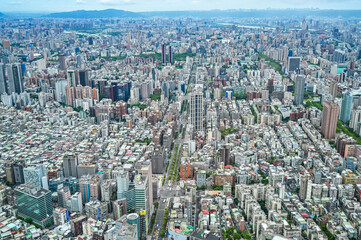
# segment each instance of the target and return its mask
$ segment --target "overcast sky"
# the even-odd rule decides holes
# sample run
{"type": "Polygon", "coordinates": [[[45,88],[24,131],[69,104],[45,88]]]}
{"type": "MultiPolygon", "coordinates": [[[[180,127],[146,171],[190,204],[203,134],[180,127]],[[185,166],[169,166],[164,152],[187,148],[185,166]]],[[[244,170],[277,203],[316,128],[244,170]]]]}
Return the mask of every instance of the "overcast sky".
{"type": "Polygon", "coordinates": [[[278,8],[309,8],[332,9],[361,9],[361,0],[0,0],[0,12],[26,11],[33,12],[49,12],[70,11],[83,9],[88,10],[99,10],[111,8],[138,12],[141,11],[155,11],[178,10],[201,10],[224,9],[255,9],[278,8]]]}

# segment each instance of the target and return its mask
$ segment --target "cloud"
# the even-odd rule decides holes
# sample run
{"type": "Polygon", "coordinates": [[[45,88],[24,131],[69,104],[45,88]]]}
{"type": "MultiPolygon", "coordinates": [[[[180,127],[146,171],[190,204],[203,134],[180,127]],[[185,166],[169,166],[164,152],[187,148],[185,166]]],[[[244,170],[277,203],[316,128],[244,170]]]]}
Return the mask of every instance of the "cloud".
{"type": "Polygon", "coordinates": [[[86,0],[76,0],[77,5],[78,4],[82,4],[86,3],[86,0]]]}

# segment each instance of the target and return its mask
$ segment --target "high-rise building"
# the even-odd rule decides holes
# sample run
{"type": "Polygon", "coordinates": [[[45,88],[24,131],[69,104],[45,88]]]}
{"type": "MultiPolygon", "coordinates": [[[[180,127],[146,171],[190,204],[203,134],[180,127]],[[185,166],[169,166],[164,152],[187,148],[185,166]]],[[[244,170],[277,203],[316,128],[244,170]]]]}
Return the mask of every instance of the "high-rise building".
{"type": "Polygon", "coordinates": [[[361,106],[359,106],[355,111],[354,109],[351,113],[351,116],[349,126],[354,132],[358,133],[360,129],[361,117],[361,106]]]}
{"type": "Polygon", "coordinates": [[[65,208],[66,206],[67,208],[67,201],[70,199],[71,195],[69,187],[63,187],[59,186],[58,189],[57,194],[58,192],[58,205],[65,208]]]}
{"type": "Polygon", "coordinates": [[[330,69],[330,73],[332,77],[335,77],[337,74],[338,67],[337,63],[333,63],[332,65],[331,63],[330,69]]]}
{"type": "Polygon", "coordinates": [[[16,187],[14,191],[17,205],[18,209],[18,215],[24,218],[31,218],[33,222],[43,227],[44,227],[48,224],[51,224],[53,220],[53,204],[52,200],[51,191],[44,189],[39,186],[36,186],[32,184],[23,184],[17,187],[16,187]]]}
{"type": "Polygon", "coordinates": [[[23,161],[19,161],[17,162],[12,165],[14,174],[15,183],[17,184],[21,184],[25,182],[24,177],[24,173],[23,171],[24,167],[24,163],[23,161]]]}
{"type": "Polygon", "coordinates": [[[84,175],[79,181],[79,189],[82,195],[83,204],[84,203],[86,203],[90,201],[99,200],[100,198],[100,180],[98,176],[94,176],[92,177],[89,175],[84,175]]]}
{"type": "Polygon", "coordinates": [[[184,179],[185,178],[191,178],[192,180],[193,176],[193,173],[194,169],[193,165],[192,165],[187,162],[180,164],[180,178],[184,179]]]}
{"type": "Polygon", "coordinates": [[[75,86],[79,85],[79,71],[77,70],[71,69],[67,71],[67,76],[68,86],[71,87],[77,87],[75,86]]]}
{"type": "Polygon", "coordinates": [[[82,212],[83,210],[82,196],[80,192],[78,192],[71,196],[67,203],[67,207],[69,208],[71,212],[82,212]]]}
{"type": "Polygon", "coordinates": [[[140,224],[141,228],[141,232],[143,232],[147,233],[148,231],[148,218],[150,209],[149,204],[149,195],[148,176],[136,175],[135,178],[135,209],[137,213],[140,213],[141,218],[141,222],[140,224]]]}
{"type": "Polygon", "coordinates": [[[8,88],[5,74],[5,65],[2,63],[0,63],[0,95],[1,95],[8,92],[8,88]]]}
{"type": "Polygon", "coordinates": [[[344,63],[346,60],[346,53],[345,51],[340,49],[336,49],[332,55],[331,60],[338,63],[344,63]]]}
{"type": "Polygon", "coordinates": [[[16,63],[12,64],[7,64],[6,66],[8,78],[8,82],[9,90],[8,92],[9,94],[13,93],[17,93],[19,94],[23,92],[24,90],[24,84],[23,77],[21,73],[21,67],[20,63],[16,63]]]}
{"type": "Polygon", "coordinates": [[[65,88],[65,91],[66,101],[65,101],[67,105],[73,106],[75,98],[75,89],[74,87],[70,87],[68,84],[65,88]]]}
{"type": "Polygon", "coordinates": [[[341,109],[340,113],[339,118],[342,122],[347,123],[351,118],[351,113],[353,106],[353,96],[351,91],[347,91],[342,94],[342,102],[341,109]]]}
{"type": "Polygon", "coordinates": [[[159,147],[154,150],[151,160],[152,162],[152,170],[153,174],[163,174],[164,170],[165,151],[165,150],[159,147]]]}
{"type": "Polygon", "coordinates": [[[142,176],[147,176],[148,184],[148,195],[149,201],[148,199],[149,205],[149,210],[153,205],[153,193],[152,176],[152,166],[151,161],[148,161],[144,163],[138,171],[138,173],[142,174],[142,176]]]}
{"type": "Polygon", "coordinates": [[[82,55],[77,55],[76,60],[76,64],[77,68],[82,68],[83,60],[82,55]]]}
{"type": "Polygon", "coordinates": [[[105,179],[100,187],[101,189],[101,201],[103,201],[108,202],[112,200],[113,186],[112,181],[108,179],[106,181],[105,179]]]}
{"type": "Polygon", "coordinates": [[[115,118],[118,119],[123,119],[126,114],[127,116],[127,103],[123,101],[119,101],[117,102],[116,103],[114,108],[115,112],[115,118]]]}
{"type": "Polygon", "coordinates": [[[300,187],[299,194],[300,200],[304,201],[306,199],[307,191],[308,182],[310,178],[310,175],[309,174],[305,174],[300,176],[300,187]]]}
{"type": "Polygon", "coordinates": [[[64,54],[60,54],[59,57],[59,61],[60,67],[59,65],[60,70],[66,70],[66,58],[64,54]]]}
{"type": "Polygon", "coordinates": [[[271,93],[272,95],[272,93],[274,90],[274,80],[273,79],[269,79],[267,85],[267,89],[270,95],[271,93]]]}
{"type": "MultiPolygon", "coordinates": [[[[128,190],[129,188],[129,175],[128,171],[124,171],[124,169],[122,168],[120,168],[118,174],[116,178],[117,180],[117,192],[120,193],[128,190]]],[[[120,199],[120,197],[117,198],[120,199]]]]}
{"type": "Polygon", "coordinates": [[[162,44],[162,63],[165,64],[166,62],[166,45],[164,44],[162,44]]]}
{"type": "Polygon", "coordinates": [[[115,221],[116,239],[137,240],[141,240],[140,235],[141,237],[140,230],[139,215],[135,213],[125,215],[115,221]]]}
{"type": "Polygon", "coordinates": [[[288,59],[288,63],[287,67],[288,73],[291,73],[295,71],[297,73],[298,73],[300,68],[300,64],[301,58],[299,57],[289,57],[288,59]]]}
{"type": "Polygon", "coordinates": [[[114,220],[116,220],[120,218],[122,216],[126,214],[127,214],[127,205],[126,198],[122,198],[124,199],[121,199],[113,201],[113,216],[114,220]]]}
{"type": "Polygon", "coordinates": [[[55,84],[55,95],[56,101],[63,103],[67,102],[66,101],[66,93],[65,89],[68,83],[65,79],[64,79],[57,81],[55,84]]]}
{"type": "Polygon", "coordinates": [[[32,184],[36,186],[46,187],[43,182],[43,177],[46,177],[47,175],[45,167],[42,165],[39,165],[35,166],[31,166],[23,169],[24,177],[25,184],[32,184]]]}
{"type": "Polygon", "coordinates": [[[331,94],[333,98],[335,98],[337,94],[338,83],[335,81],[333,81],[330,85],[330,94],[331,94]]]}
{"type": "Polygon", "coordinates": [[[143,101],[150,97],[151,91],[151,82],[143,82],[141,85],[141,96],[143,101]]]}
{"type": "Polygon", "coordinates": [[[91,86],[90,82],[89,81],[89,75],[87,70],[79,70],[79,81],[80,85],[85,86],[91,86]]]}
{"type": "Polygon", "coordinates": [[[130,96],[132,103],[138,103],[140,99],[140,91],[139,87],[133,87],[130,92],[130,96]]]}
{"type": "Polygon", "coordinates": [[[74,155],[70,154],[65,156],[64,155],[63,162],[63,166],[64,176],[67,177],[78,177],[77,171],[78,161],[77,157],[74,155]]]}
{"type": "Polygon", "coordinates": [[[93,42],[93,37],[89,37],[88,39],[88,43],[89,45],[93,45],[94,41],[93,42]]]}
{"type": "Polygon", "coordinates": [[[339,111],[339,105],[335,103],[335,102],[331,100],[328,100],[324,102],[322,117],[321,131],[326,139],[331,139],[335,137],[336,133],[337,122],[339,111]]]}
{"type": "Polygon", "coordinates": [[[190,100],[190,106],[191,124],[193,125],[193,129],[196,131],[203,131],[203,118],[204,120],[203,114],[203,110],[204,106],[203,105],[203,94],[201,90],[202,89],[195,89],[195,91],[191,93],[190,100]]]}
{"type": "Polygon", "coordinates": [[[122,168],[120,168],[116,175],[117,187],[117,197],[118,201],[120,199],[126,198],[127,202],[127,208],[128,210],[136,208],[135,207],[135,193],[134,188],[131,188],[129,180],[129,175],[128,171],[124,171],[124,169],[122,168]]]}
{"type": "Polygon", "coordinates": [[[81,235],[83,232],[82,223],[86,221],[87,219],[87,217],[83,215],[82,215],[75,219],[72,219],[70,222],[71,227],[71,231],[74,235],[75,236],[81,235]]]}
{"type": "Polygon", "coordinates": [[[294,103],[297,107],[297,105],[301,105],[303,104],[304,96],[304,92],[305,80],[304,76],[298,75],[300,76],[297,76],[295,84],[295,90],[294,103]]]}
{"type": "Polygon", "coordinates": [[[2,41],[3,47],[4,49],[9,50],[11,49],[11,45],[10,40],[4,40],[2,41]]]}
{"type": "Polygon", "coordinates": [[[173,61],[173,55],[172,46],[169,46],[169,63],[171,63],[172,65],[173,61]]]}
{"type": "Polygon", "coordinates": [[[108,213],[108,203],[106,202],[101,202],[97,200],[93,201],[92,201],[85,204],[85,208],[86,214],[88,218],[92,218],[96,220],[102,220],[107,218],[109,214],[108,213]]]}
{"type": "Polygon", "coordinates": [[[54,225],[59,226],[64,224],[68,222],[69,218],[69,214],[68,209],[59,207],[60,208],[55,208],[53,212],[54,220],[54,225]]]}
{"type": "Polygon", "coordinates": [[[14,175],[12,166],[10,165],[6,165],[5,167],[6,181],[12,185],[16,184],[15,183],[14,175]]]}
{"type": "Polygon", "coordinates": [[[196,183],[199,188],[206,185],[206,172],[205,170],[202,170],[198,171],[198,172],[196,176],[197,176],[197,180],[196,183]]]}
{"type": "Polygon", "coordinates": [[[5,168],[6,178],[7,181],[12,184],[20,184],[24,183],[24,175],[23,171],[24,163],[22,162],[14,162],[16,163],[12,163],[6,164],[5,168]]]}

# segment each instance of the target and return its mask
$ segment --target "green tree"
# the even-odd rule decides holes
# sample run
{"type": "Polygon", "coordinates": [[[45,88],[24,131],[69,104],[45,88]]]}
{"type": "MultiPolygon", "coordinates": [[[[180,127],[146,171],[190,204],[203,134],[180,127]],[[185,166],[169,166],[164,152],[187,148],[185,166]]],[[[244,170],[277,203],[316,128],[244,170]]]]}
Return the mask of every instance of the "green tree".
{"type": "Polygon", "coordinates": [[[233,239],[238,240],[242,239],[241,238],[241,235],[237,233],[233,234],[233,239]]]}
{"type": "Polygon", "coordinates": [[[33,222],[34,221],[30,218],[26,218],[23,220],[27,223],[32,224],[33,222]]]}

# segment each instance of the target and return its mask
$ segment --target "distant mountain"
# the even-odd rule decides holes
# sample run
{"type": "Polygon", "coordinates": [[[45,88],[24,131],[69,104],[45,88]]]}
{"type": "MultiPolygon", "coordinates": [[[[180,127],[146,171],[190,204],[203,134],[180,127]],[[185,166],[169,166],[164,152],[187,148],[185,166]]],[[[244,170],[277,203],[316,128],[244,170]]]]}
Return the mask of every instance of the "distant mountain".
{"type": "Polygon", "coordinates": [[[188,17],[211,18],[215,17],[248,18],[258,18],[281,17],[302,17],[313,16],[332,17],[355,18],[361,18],[361,10],[331,10],[309,9],[267,9],[263,10],[243,9],[235,9],[231,10],[220,10],[198,11],[165,11],[143,12],[138,13],[144,17],[188,17]]]}
{"type": "Polygon", "coordinates": [[[132,17],[139,17],[139,14],[132,12],[121,10],[111,9],[108,9],[104,10],[80,10],[68,12],[63,12],[53,13],[46,15],[42,16],[44,17],[53,18],[102,18],[117,17],[121,18],[132,17]]]}
{"type": "Polygon", "coordinates": [[[301,17],[328,17],[335,18],[339,17],[346,18],[361,18],[361,10],[332,10],[310,9],[272,9],[258,10],[248,9],[219,10],[197,11],[198,10],[190,11],[163,11],[141,12],[134,12],[112,9],[105,10],[81,10],[69,12],[61,12],[45,15],[42,17],[61,18],[101,18],[118,17],[122,18],[129,17],[142,17],[146,18],[151,17],[165,17],[169,18],[176,17],[187,17],[210,18],[263,18],[282,17],[286,18],[301,17]]]}
{"type": "Polygon", "coordinates": [[[5,17],[6,15],[0,12],[0,17],[5,17]]]}

